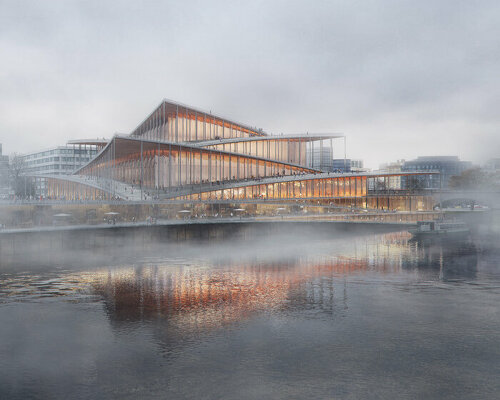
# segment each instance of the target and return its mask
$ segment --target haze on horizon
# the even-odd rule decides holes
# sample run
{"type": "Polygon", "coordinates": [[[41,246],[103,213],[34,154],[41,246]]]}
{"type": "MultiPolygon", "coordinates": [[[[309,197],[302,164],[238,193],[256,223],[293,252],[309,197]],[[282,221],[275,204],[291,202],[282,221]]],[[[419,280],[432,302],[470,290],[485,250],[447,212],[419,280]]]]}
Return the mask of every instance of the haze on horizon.
{"type": "Polygon", "coordinates": [[[251,1],[176,1],[49,1],[1,0],[0,47],[3,61],[0,65],[0,138],[5,154],[32,151],[63,144],[69,139],[110,137],[116,132],[130,133],[164,97],[262,128],[270,134],[310,132],[341,132],[347,136],[348,157],[364,159],[367,166],[375,168],[381,163],[425,155],[454,155],[480,163],[491,157],[500,157],[499,105],[500,98],[500,3],[496,1],[251,1]]]}

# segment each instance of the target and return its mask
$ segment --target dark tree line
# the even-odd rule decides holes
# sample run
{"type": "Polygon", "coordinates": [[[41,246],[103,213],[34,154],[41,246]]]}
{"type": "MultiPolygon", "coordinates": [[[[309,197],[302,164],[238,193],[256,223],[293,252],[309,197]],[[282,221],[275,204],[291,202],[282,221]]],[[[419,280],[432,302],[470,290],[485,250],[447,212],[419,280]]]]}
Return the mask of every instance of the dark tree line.
{"type": "Polygon", "coordinates": [[[450,178],[449,185],[450,188],[464,190],[475,190],[479,189],[488,190],[496,190],[500,189],[500,174],[485,171],[478,168],[474,168],[462,172],[462,174],[458,176],[453,176],[450,178]]]}

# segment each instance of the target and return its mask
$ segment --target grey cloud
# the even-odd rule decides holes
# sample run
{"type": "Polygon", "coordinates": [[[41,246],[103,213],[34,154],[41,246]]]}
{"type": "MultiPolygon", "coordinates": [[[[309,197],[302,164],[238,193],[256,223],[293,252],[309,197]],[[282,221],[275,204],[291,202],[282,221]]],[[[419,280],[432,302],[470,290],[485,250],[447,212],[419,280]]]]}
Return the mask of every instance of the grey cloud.
{"type": "Polygon", "coordinates": [[[473,2],[463,1],[363,1],[302,1],[132,2],[56,1],[46,2],[18,1],[4,3],[0,44],[9,61],[0,66],[0,113],[0,135],[6,151],[25,151],[63,143],[66,139],[90,136],[110,136],[114,131],[128,132],[164,97],[214,111],[273,132],[342,131],[349,136],[349,155],[366,159],[371,166],[400,157],[456,152],[462,157],[479,159],[492,151],[484,140],[478,140],[474,149],[450,142],[457,139],[466,142],[471,133],[485,139],[498,135],[499,65],[499,30],[500,4],[494,1],[473,2]]]}

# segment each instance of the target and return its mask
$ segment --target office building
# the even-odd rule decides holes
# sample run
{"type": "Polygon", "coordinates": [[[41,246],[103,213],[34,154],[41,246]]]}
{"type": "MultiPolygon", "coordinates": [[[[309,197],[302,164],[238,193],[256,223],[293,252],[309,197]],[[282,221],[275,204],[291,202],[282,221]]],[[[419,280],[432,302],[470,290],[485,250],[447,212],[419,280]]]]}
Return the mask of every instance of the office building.
{"type": "MultiPolygon", "coordinates": [[[[99,150],[103,148],[107,142],[105,139],[94,139],[90,140],[78,140],[70,141],[64,146],[59,146],[21,155],[23,164],[22,169],[22,174],[27,176],[46,175],[67,175],[71,174],[80,167],[86,164],[96,156],[99,150]]],[[[36,196],[46,197],[47,193],[46,179],[36,179],[36,196]]]]}
{"type": "Polygon", "coordinates": [[[429,175],[425,177],[421,184],[427,187],[433,188],[448,187],[449,181],[452,176],[459,176],[464,171],[472,167],[472,163],[467,161],[462,161],[456,156],[421,156],[414,160],[405,161],[402,166],[402,172],[438,172],[440,175],[429,175]]]}
{"type": "Polygon", "coordinates": [[[357,159],[346,159],[340,158],[342,159],[332,159],[332,171],[337,172],[345,173],[358,172],[368,172],[364,167],[363,160],[357,159]]]}

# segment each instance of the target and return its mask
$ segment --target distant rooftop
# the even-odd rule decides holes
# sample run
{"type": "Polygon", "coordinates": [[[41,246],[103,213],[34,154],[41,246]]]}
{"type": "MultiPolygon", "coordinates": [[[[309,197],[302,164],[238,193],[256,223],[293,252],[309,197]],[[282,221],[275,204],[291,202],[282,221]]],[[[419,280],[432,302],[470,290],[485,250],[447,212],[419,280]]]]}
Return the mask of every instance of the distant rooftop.
{"type": "MultiPolygon", "coordinates": [[[[460,161],[458,156],[419,156],[416,160],[419,161],[460,161]]],[[[416,161],[415,160],[411,160],[414,161],[416,161]]]]}
{"type": "Polygon", "coordinates": [[[107,144],[109,140],[108,140],[104,138],[101,139],[97,138],[95,139],[82,139],[70,140],[66,143],[69,145],[93,145],[102,146],[107,144]]]}

